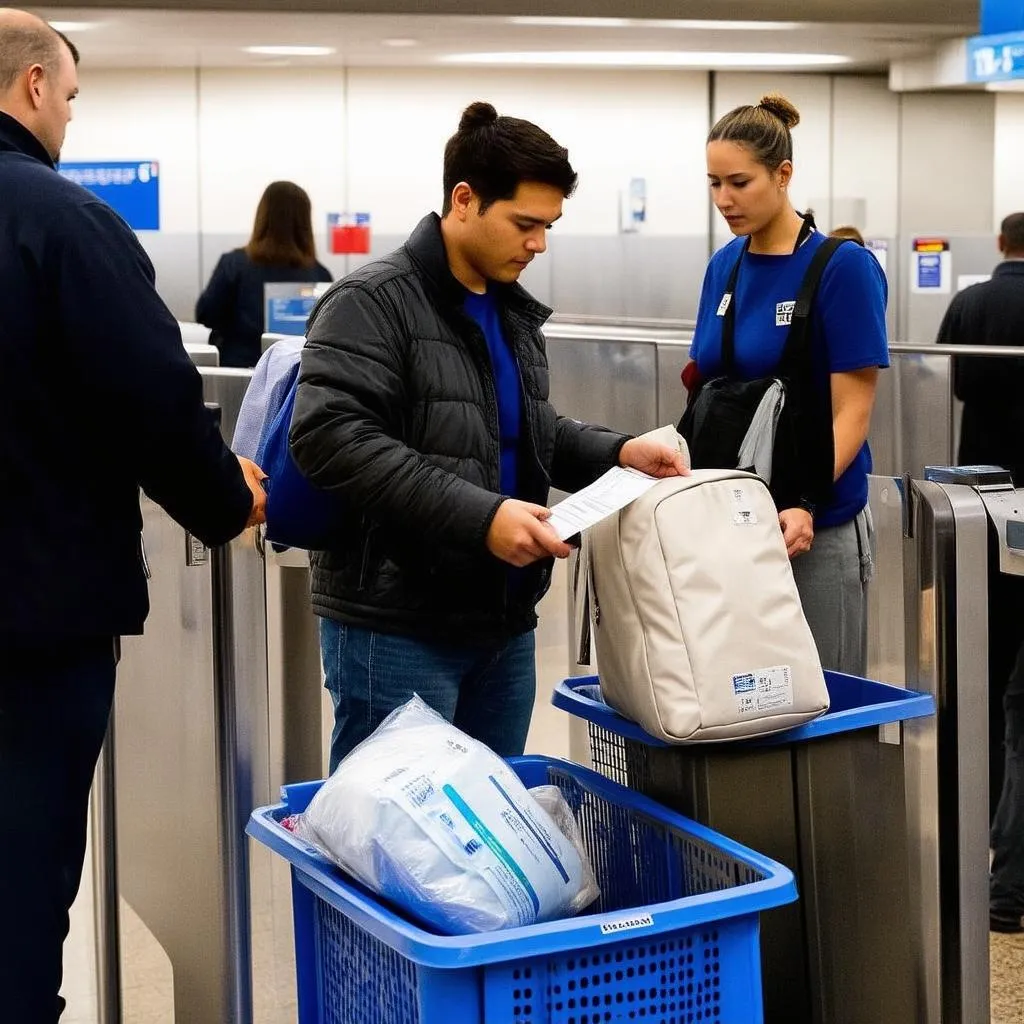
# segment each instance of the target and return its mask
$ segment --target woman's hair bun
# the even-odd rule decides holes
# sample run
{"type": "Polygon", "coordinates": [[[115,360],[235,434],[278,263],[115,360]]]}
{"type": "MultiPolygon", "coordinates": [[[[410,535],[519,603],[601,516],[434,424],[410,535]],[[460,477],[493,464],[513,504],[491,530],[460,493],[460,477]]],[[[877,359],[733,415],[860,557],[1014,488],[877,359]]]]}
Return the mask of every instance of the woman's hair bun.
{"type": "Polygon", "coordinates": [[[796,127],[800,122],[800,115],[797,109],[786,97],[776,93],[770,93],[763,96],[757,106],[776,117],[789,129],[796,127]]]}
{"type": "Polygon", "coordinates": [[[459,125],[459,132],[472,131],[495,124],[499,115],[492,104],[482,101],[476,101],[469,105],[463,112],[459,125]]]}

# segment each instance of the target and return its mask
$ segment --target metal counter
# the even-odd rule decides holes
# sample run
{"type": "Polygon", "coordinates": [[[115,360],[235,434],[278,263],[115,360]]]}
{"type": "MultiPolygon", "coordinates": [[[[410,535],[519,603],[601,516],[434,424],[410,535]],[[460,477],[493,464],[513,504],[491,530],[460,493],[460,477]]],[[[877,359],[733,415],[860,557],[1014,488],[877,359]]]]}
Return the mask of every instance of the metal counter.
{"type": "MultiPolygon", "coordinates": [[[[119,890],[168,954],[173,970],[176,1021],[230,1021],[244,1024],[251,1020],[250,936],[247,848],[243,828],[252,807],[270,797],[268,688],[263,564],[253,529],[223,548],[209,550],[174,523],[156,504],[144,497],[142,505],[147,556],[151,571],[151,609],[145,636],[124,639],[115,707],[116,822],[119,890]]],[[[201,366],[206,400],[221,407],[224,436],[230,437],[250,372],[201,366]]]]}
{"type": "MultiPolygon", "coordinates": [[[[243,828],[253,807],[267,802],[283,781],[322,775],[321,676],[315,620],[310,609],[306,562],[267,565],[258,531],[250,529],[228,545],[210,551],[180,528],[159,506],[143,496],[144,541],[150,572],[151,609],[144,636],[124,639],[112,724],[94,793],[97,958],[100,1024],[119,1024],[121,1019],[118,896],[123,896],[163,948],[173,967],[175,1021],[250,1023],[252,1016],[250,905],[266,899],[267,893],[250,893],[248,847],[243,828]]],[[[230,440],[252,371],[200,365],[205,400],[218,407],[222,434],[230,440]]]]}

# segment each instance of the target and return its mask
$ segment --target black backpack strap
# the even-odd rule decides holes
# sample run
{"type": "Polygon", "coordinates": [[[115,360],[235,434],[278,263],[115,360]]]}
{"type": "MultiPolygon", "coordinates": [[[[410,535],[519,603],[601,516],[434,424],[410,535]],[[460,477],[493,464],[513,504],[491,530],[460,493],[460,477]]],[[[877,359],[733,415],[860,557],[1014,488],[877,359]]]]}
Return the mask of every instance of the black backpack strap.
{"type": "Polygon", "coordinates": [[[806,271],[795,302],[791,323],[781,362],[786,366],[796,366],[807,357],[808,345],[810,334],[810,316],[816,294],[826,267],[838,248],[848,240],[829,236],[823,241],[814,254],[806,271]]]}
{"type": "MultiPolygon", "coordinates": [[[[719,314],[723,317],[721,353],[723,373],[727,376],[733,376],[735,372],[735,326],[736,308],[735,293],[739,272],[743,258],[749,249],[752,237],[747,236],[739,257],[733,267],[721,302],[727,302],[726,309],[719,314]]],[[[810,214],[801,214],[802,224],[793,248],[793,253],[797,252],[811,234],[816,230],[813,218],[810,214]]],[[[813,299],[813,289],[808,303],[813,299]]],[[[819,280],[821,271],[817,273],[819,280]]]]}
{"type": "Polygon", "coordinates": [[[722,314],[721,352],[723,373],[727,376],[733,376],[735,372],[735,327],[736,309],[735,292],[742,260],[750,245],[750,237],[748,236],[732,269],[721,301],[728,304],[722,314]]]}
{"type": "Polygon", "coordinates": [[[787,401],[791,399],[792,425],[795,432],[793,441],[800,449],[800,467],[790,479],[791,500],[813,510],[814,506],[826,500],[832,489],[834,466],[833,415],[830,386],[823,388],[815,381],[813,356],[811,350],[811,316],[816,295],[825,269],[836,251],[848,240],[827,237],[813,255],[798,293],[779,371],[789,381],[787,401]]]}

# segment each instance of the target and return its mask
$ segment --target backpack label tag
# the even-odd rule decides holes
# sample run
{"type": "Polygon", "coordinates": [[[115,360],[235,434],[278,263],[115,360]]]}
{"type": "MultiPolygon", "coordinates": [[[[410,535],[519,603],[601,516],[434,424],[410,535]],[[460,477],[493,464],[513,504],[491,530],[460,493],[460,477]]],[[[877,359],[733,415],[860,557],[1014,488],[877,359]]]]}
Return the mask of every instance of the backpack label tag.
{"type": "Polygon", "coordinates": [[[731,489],[733,505],[733,522],[737,525],[757,525],[759,521],[745,487],[737,486],[731,489]]]}
{"type": "Polygon", "coordinates": [[[733,675],[732,682],[739,716],[776,711],[793,706],[794,701],[791,667],[787,665],[756,670],[752,672],[733,675]]]}

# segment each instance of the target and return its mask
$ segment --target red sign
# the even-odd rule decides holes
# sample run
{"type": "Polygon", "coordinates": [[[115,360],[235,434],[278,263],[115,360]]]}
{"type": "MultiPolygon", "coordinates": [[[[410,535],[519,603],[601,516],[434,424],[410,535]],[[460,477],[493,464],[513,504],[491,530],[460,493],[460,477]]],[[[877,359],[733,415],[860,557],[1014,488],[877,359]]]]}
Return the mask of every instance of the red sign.
{"type": "Polygon", "coordinates": [[[330,241],[330,250],[332,254],[369,254],[371,241],[369,225],[355,225],[337,224],[331,226],[329,231],[330,241]]]}

